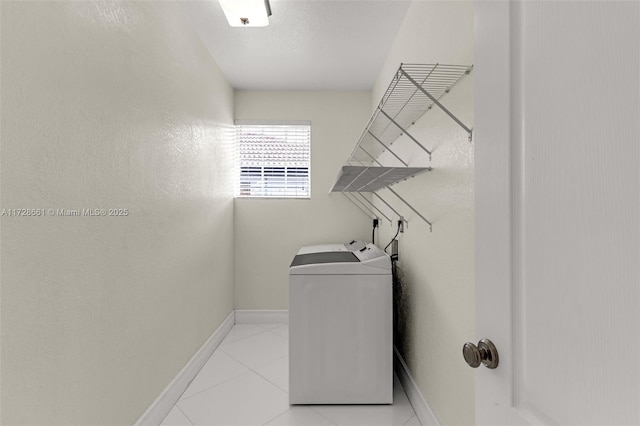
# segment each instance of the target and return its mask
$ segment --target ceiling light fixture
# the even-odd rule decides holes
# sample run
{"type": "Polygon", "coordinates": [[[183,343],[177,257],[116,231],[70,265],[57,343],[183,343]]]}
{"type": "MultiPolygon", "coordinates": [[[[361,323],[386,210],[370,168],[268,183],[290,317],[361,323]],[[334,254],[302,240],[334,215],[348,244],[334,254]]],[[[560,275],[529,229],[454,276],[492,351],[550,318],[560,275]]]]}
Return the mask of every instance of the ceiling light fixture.
{"type": "Polygon", "coordinates": [[[268,17],[271,16],[271,10],[269,0],[219,0],[221,6],[230,26],[235,27],[263,27],[269,25],[269,21],[268,17]]]}

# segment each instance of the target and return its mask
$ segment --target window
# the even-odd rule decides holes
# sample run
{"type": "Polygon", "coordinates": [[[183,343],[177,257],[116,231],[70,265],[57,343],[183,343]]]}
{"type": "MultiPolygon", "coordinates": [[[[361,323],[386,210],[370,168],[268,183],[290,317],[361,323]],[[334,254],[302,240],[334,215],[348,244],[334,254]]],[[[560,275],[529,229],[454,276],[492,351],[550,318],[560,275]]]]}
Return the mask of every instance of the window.
{"type": "Polygon", "coordinates": [[[247,124],[236,122],[236,132],[239,156],[239,181],[237,196],[242,197],[270,197],[293,198],[310,198],[310,123],[300,124],[247,124]]]}

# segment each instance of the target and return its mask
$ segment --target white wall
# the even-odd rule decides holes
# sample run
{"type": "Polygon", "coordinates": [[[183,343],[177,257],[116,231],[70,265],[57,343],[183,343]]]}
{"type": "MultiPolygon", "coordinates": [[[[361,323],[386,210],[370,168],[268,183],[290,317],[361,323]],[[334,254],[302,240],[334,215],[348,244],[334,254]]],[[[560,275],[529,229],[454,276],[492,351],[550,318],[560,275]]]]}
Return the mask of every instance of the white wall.
{"type": "Polygon", "coordinates": [[[233,92],[174,4],[153,2],[1,2],[2,116],[1,208],[62,209],[127,208],[127,217],[2,217],[2,424],[132,424],[233,309],[233,206],[231,177],[227,166],[232,154],[227,138],[233,115],[233,92]]]}
{"type": "Polygon", "coordinates": [[[294,255],[301,246],[313,244],[342,242],[354,238],[370,240],[371,220],[341,195],[328,193],[368,119],[371,100],[369,92],[265,92],[237,91],[235,99],[235,119],[275,120],[308,120],[312,121],[311,146],[311,199],[248,199],[236,198],[235,203],[235,255],[236,309],[288,309],[288,268],[294,255]]]}
{"type": "MultiPolygon", "coordinates": [[[[425,153],[406,139],[399,140],[393,147],[412,166],[432,166],[434,170],[393,186],[395,190],[434,223],[432,233],[421,219],[390,194],[385,198],[409,220],[409,228],[400,236],[398,269],[401,286],[396,298],[399,304],[399,324],[396,344],[407,362],[420,389],[442,425],[466,425],[474,423],[474,370],[467,367],[462,358],[461,349],[464,342],[474,337],[474,244],[473,145],[468,142],[467,133],[437,108],[433,108],[410,129],[411,134],[433,151],[431,164],[425,153]]],[[[473,64],[473,10],[471,2],[436,2],[413,1],[373,90],[373,104],[375,108],[401,62],[415,63],[473,64]]],[[[473,73],[464,77],[442,101],[467,125],[473,125],[473,73]]],[[[394,235],[388,227],[382,227],[381,242],[385,245],[394,235]]],[[[389,159],[388,164],[397,164],[389,159]]]]}

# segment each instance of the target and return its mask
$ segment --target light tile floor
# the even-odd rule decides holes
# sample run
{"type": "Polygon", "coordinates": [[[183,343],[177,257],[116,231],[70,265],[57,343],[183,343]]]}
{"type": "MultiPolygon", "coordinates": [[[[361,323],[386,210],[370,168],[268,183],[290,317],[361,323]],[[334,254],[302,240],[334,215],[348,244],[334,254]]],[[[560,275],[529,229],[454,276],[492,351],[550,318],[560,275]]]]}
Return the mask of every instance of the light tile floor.
{"type": "Polygon", "coordinates": [[[193,425],[248,426],[267,425],[271,426],[292,425],[298,426],[351,425],[420,426],[419,422],[398,380],[394,382],[394,405],[333,405],[289,406],[288,401],[288,326],[284,324],[240,324],[234,326],[164,420],[162,425],[189,426],[193,425]]]}

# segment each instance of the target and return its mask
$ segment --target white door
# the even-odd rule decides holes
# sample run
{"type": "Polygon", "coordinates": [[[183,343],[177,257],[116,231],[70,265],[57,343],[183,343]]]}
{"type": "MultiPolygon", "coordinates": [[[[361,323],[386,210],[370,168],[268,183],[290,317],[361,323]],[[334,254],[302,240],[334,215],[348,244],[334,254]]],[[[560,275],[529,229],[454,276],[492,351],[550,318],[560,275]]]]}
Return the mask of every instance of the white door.
{"type": "Polygon", "coordinates": [[[640,419],[640,1],[626,1],[536,1],[512,2],[476,1],[475,84],[476,220],[477,340],[483,338],[492,340],[499,353],[499,366],[492,371],[481,365],[477,370],[477,424],[639,425],[640,419]]]}

